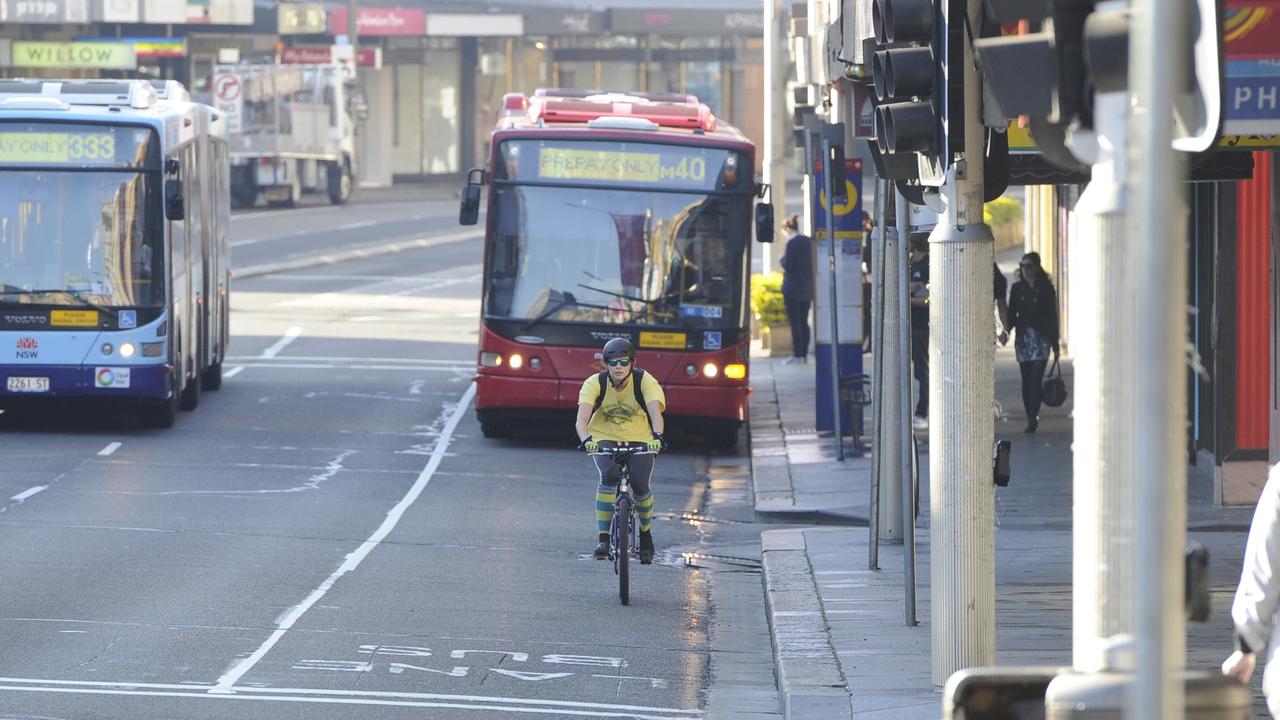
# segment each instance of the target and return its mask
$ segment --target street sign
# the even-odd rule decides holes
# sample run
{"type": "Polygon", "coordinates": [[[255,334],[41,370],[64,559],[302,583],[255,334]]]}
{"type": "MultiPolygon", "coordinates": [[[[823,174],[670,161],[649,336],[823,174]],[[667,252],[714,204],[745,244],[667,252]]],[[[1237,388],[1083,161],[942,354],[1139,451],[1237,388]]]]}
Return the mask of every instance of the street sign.
{"type": "Polygon", "coordinates": [[[226,115],[228,131],[232,133],[239,133],[241,129],[241,120],[243,113],[243,86],[240,78],[233,74],[223,73],[215,76],[212,84],[214,93],[215,107],[226,115]]]}

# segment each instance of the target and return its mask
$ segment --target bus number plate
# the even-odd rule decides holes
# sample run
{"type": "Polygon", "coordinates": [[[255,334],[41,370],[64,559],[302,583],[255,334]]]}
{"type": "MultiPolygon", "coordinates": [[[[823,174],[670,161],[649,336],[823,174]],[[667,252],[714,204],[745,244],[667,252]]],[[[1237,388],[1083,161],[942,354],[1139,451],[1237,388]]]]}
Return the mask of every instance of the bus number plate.
{"type": "Polygon", "coordinates": [[[13,392],[36,393],[49,391],[49,378],[45,377],[8,377],[6,386],[8,391],[13,392]]]}

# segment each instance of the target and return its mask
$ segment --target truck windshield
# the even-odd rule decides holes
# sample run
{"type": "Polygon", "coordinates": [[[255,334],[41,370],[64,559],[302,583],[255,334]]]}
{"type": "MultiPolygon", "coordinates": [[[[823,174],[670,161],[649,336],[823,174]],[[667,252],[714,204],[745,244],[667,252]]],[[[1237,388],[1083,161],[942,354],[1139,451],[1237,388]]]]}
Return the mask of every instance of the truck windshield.
{"type": "Polygon", "coordinates": [[[735,327],[740,323],[743,268],[749,234],[750,198],[743,196],[499,184],[490,212],[491,234],[485,313],[491,317],[546,321],[629,324],[702,328],[735,327]]]}
{"type": "Polygon", "coordinates": [[[164,263],[161,207],[152,174],[115,171],[84,171],[0,170],[0,293],[0,304],[81,305],[67,293],[102,306],[157,306],[164,303],[164,263]]]}

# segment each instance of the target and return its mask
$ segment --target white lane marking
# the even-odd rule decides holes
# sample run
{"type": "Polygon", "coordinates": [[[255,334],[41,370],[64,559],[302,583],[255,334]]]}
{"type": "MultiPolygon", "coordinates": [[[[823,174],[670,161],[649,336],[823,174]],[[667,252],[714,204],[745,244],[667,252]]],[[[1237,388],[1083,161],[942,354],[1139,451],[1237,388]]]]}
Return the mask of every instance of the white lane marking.
{"type": "Polygon", "coordinates": [[[301,335],[303,331],[303,327],[295,326],[288,329],[283,337],[275,343],[263,351],[261,358],[268,359],[274,358],[301,335]]]}
{"type": "Polygon", "coordinates": [[[427,382],[424,380],[415,380],[411,385],[409,391],[410,395],[421,395],[423,391],[423,387],[427,382]]]}
{"type": "Polygon", "coordinates": [[[231,243],[232,248],[242,247],[306,236],[316,232],[342,231],[370,227],[378,225],[380,221],[367,221],[330,228],[323,228],[312,231],[297,231],[282,235],[276,235],[238,240],[231,243]]]}
{"type": "Polygon", "coordinates": [[[680,716],[702,716],[703,710],[565,700],[393,691],[354,690],[307,688],[241,687],[232,695],[210,695],[207,691],[212,686],[196,682],[182,684],[108,681],[85,681],[6,677],[0,676],[0,683],[19,685],[42,685],[60,687],[104,688],[201,691],[197,694],[185,693],[193,697],[230,698],[239,697],[249,699],[254,695],[279,695],[364,698],[507,703],[516,705],[537,706],[552,706],[570,708],[657,712],[680,716]]]}
{"type": "Polygon", "coordinates": [[[406,511],[422,493],[442,461],[455,431],[476,393],[476,386],[471,382],[458,402],[448,415],[429,461],[409,491],[388,513],[380,527],[363,543],[323,582],[306,598],[282,617],[277,624],[277,628],[265,642],[249,656],[234,666],[220,678],[209,693],[230,693],[238,680],[258,663],[297,621],[306,612],[322,598],[343,575],[356,569],[367,555],[394,529],[406,511]]]}
{"type": "Polygon", "coordinates": [[[11,497],[11,500],[21,502],[48,488],[47,484],[39,486],[35,486],[24,491],[16,495],[11,497]]]}
{"type": "Polygon", "coordinates": [[[240,490],[234,489],[206,490],[162,491],[154,494],[165,496],[176,495],[237,495],[260,494],[286,494],[303,492],[318,489],[321,484],[337,475],[344,468],[342,462],[356,451],[344,450],[331,460],[322,472],[313,475],[300,485],[282,489],[252,489],[240,490]]]}
{"type": "Polygon", "coordinates": [[[111,442],[96,454],[100,456],[110,456],[116,452],[123,444],[120,442],[111,442]]]}
{"type": "Polygon", "coordinates": [[[246,369],[244,366],[237,366],[232,368],[225,372],[223,378],[228,379],[232,378],[241,373],[246,369]]]}

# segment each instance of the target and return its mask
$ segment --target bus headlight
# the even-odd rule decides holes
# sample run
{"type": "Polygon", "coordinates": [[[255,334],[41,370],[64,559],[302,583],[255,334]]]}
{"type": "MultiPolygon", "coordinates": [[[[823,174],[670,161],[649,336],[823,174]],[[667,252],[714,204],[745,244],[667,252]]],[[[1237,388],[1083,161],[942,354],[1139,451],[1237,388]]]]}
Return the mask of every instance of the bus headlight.
{"type": "Polygon", "coordinates": [[[532,357],[529,362],[530,369],[536,370],[540,369],[541,365],[541,360],[537,357],[532,357]]]}
{"type": "Polygon", "coordinates": [[[500,353],[490,352],[481,352],[479,358],[479,364],[483,367],[498,367],[502,365],[502,356],[500,353]]]}
{"type": "Polygon", "coordinates": [[[122,357],[129,358],[133,356],[136,352],[136,346],[130,342],[125,342],[120,345],[119,350],[122,357]]]}
{"type": "Polygon", "coordinates": [[[104,355],[110,355],[113,353],[114,349],[113,345],[110,343],[104,343],[101,347],[101,353],[104,355]]]}
{"type": "Polygon", "coordinates": [[[516,353],[511,355],[508,359],[509,367],[514,370],[520,369],[524,363],[524,359],[520,354],[516,353]]]}
{"type": "Polygon", "coordinates": [[[696,376],[698,372],[696,366],[692,364],[688,364],[685,368],[686,375],[692,378],[696,376]]]}
{"type": "Polygon", "coordinates": [[[702,368],[703,375],[707,378],[715,378],[719,373],[719,368],[714,363],[708,362],[702,368]]]}
{"type": "Polygon", "coordinates": [[[745,378],[746,374],[746,368],[745,364],[739,363],[725,365],[724,371],[725,377],[729,379],[739,380],[745,378]]]}

